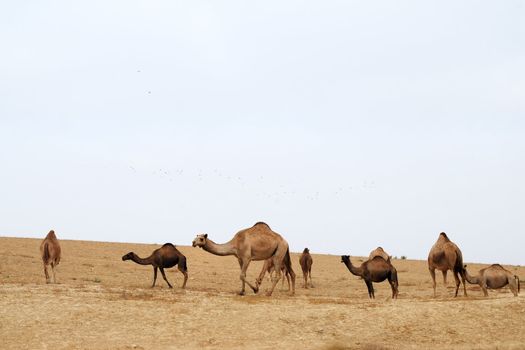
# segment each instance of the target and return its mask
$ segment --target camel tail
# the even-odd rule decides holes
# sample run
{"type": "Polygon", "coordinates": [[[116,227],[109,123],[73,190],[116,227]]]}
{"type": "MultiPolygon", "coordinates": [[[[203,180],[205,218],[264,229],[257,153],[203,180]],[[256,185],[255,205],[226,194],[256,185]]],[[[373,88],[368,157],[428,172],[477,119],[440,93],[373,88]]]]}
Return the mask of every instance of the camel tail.
{"type": "Polygon", "coordinates": [[[393,280],[396,287],[397,289],[399,285],[398,279],[397,272],[397,271],[394,267],[392,270],[392,280],[393,280]]]}
{"type": "Polygon", "coordinates": [[[463,262],[463,259],[461,251],[458,251],[457,256],[456,262],[454,267],[454,271],[458,273],[464,278],[466,278],[465,275],[465,270],[463,262]]]}
{"type": "Polygon", "coordinates": [[[179,264],[181,268],[184,272],[187,272],[188,270],[187,266],[187,262],[186,258],[182,258],[184,259],[181,259],[180,264],[179,264]]]}
{"type": "Polygon", "coordinates": [[[518,293],[520,293],[520,281],[518,276],[516,275],[514,275],[514,277],[517,281],[518,293]]]}
{"type": "Polygon", "coordinates": [[[286,254],[284,258],[284,263],[288,274],[289,273],[292,271],[292,264],[290,256],[289,250],[288,248],[286,254]]]}
{"type": "Polygon", "coordinates": [[[42,259],[45,264],[50,260],[49,245],[49,243],[45,241],[42,254],[42,259]]]}

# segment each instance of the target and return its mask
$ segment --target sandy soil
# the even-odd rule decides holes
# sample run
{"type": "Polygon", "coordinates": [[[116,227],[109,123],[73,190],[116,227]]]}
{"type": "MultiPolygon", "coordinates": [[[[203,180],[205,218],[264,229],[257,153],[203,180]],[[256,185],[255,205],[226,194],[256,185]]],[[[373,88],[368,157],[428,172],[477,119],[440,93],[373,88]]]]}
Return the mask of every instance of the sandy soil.
{"type": "MultiPolygon", "coordinates": [[[[366,349],[525,349],[525,300],[523,296],[513,297],[508,288],[491,292],[488,298],[483,297],[478,286],[468,286],[469,297],[453,298],[453,279],[444,287],[440,277],[438,286],[439,296],[433,299],[430,279],[425,261],[393,260],[399,274],[400,288],[399,300],[392,301],[388,283],[376,284],[376,300],[369,300],[364,282],[349,273],[338,256],[313,254],[313,280],[316,288],[306,290],[301,287],[299,254],[292,254],[294,268],[298,275],[296,295],[292,297],[279,287],[272,297],[250,293],[242,298],[235,294],[240,288],[238,263],[234,257],[218,257],[193,247],[178,247],[188,257],[189,277],[187,290],[181,290],[182,274],[171,268],[166,275],[175,288],[170,290],[159,275],[155,289],[150,288],[153,268],[121,261],[122,254],[132,251],[143,257],[149,255],[158,245],[71,241],[62,241],[63,257],[57,273],[58,284],[46,284],[39,255],[39,239],[0,238],[0,349],[168,349],[207,348],[366,349]]],[[[261,261],[250,265],[249,278],[253,281],[263,265],[261,261]]],[[[524,278],[525,267],[505,266],[510,270],[524,278]]],[[[469,264],[470,270],[475,271],[484,265],[469,264]]],[[[364,258],[355,257],[354,264],[364,258]]],[[[269,285],[265,280],[263,290],[269,285]]]]}

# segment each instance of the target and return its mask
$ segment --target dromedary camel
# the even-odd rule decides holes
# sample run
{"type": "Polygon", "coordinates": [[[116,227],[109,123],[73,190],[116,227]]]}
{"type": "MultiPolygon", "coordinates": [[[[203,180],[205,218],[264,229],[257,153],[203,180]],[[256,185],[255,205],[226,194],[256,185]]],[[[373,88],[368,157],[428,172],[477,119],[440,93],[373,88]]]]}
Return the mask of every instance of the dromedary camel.
{"type": "Polygon", "coordinates": [[[481,269],[476,276],[472,276],[466,271],[467,265],[464,265],[464,271],[467,282],[474,284],[478,284],[482,289],[485,296],[488,296],[487,289],[498,289],[508,285],[514,296],[517,296],[520,291],[520,284],[518,276],[514,275],[499,264],[494,264],[486,268],[481,269]]]}
{"type": "MultiPolygon", "coordinates": [[[[264,263],[258,278],[257,277],[256,284],[259,288],[262,283],[265,275],[268,272],[269,280],[271,282],[273,274],[275,273],[275,269],[272,258],[268,258],[264,263]]],[[[291,289],[290,280],[290,276],[285,264],[281,264],[281,272],[286,279],[288,284],[288,291],[292,290],[291,289]]],[[[282,287],[284,284],[284,278],[282,278],[282,287]]]]}
{"type": "Polygon", "coordinates": [[[131,260],[140,265],[153,265],[154,274],[152,288],[155,286],[157,275],[157,269],[159,269],[164,279],[170,288],[172,288],[172,286],[167,279],[163,268],[170,268],[178,264],[178,270],[183,273],[184,277],[182,288],[184,289],[188,278],[186,258],[172,243],[166,243],[161,248],[154,250],[152,254],[148,257],[143,259],[138,256],[133,252],[128,253],[122,257],[122,261],[131,260]]]}
{"type": "Polygon", "coordinates": [[[51,283],[47,268],[47,265],[51,265],[52,272],[53,276],[53,283],[56,283],[55,267],[59,264],[61,257],[61,248],[58,240],[53,230],[51,230],[42,242],[40,246],[40,250],[43,262],[45,276],[46,278],[46,283],[51,283]]]}
{"type": "Polygon", "coordinates": [[[295,274],[292,268],[291,263],[288,243],[282,236],[271,230],[267,223],[259,222],[250,228],[239,231],[229,242],[222,244],[218,244],[209,239],[207,234],[198,234],[191,244],[195,247],[199,247],[215,255],[223,256],[232,255],[237,257],[241,270],[240,278],[242,283],[242,287],[239,295],[245,295],[245,283],[257,294],[259,285],[254,286],[246,280],[246,272],[251,261],[266,260],[272,258],[276,274],[272,279],[272,286],[266,295],[271,296],[278,281],[281,277],[281,266],[284,262],[292,280],[292,289],[291,294],[293,295],[295,291],[295,274]]]}
{"type": "Polygon", "coordinates": [[[308,277],[309,275],[310,281],[310,287],[314,287],[313,286],[311,275],[311,270],[313,262],[313,260],[309,252],[309,248],[305,248],[303,251],[302,255],[300,257],[299,262],[303,273],[304,285],[303,287],[306,289],[308,288],[308,282],[307,284],[308,277]]]}
{"type": "Polygon", "coordinates": [[[380,257],[375,257],[371,260],[367,260],[358,267],[353,266],[349,256],[345,255],[341,257],[341,262],[345,264],[351,273],[362,278],[367,286],[370,299],[371,298],[375,298],[374,290],[372,282],[382,282],[387,279],[391,286],[393,299],[397,299],[398,291],[398,286],[397,271],[393,265],[380,257]]]}
{"type": "Polygon", "coordinates": [[[374,257],[379,256],[386,260],[386,261],[390,261],[390,257],[388,253],[381,247],[377,247],[377,248],[370,252],[368,260],[372,260],[374,257]]]}
{"type": "Polygon", "coordinates": [[[465,274],[463,270],[463,260],[461,251],[448,237],[445,232],[441,232],[438,239],[429,252],[428,261],[428,267],[433,281],[434,297],[436,296],[436,284],[435,269],[442,271],[444,283],[446,285],[447,270],[451,270],[455,279],[456,284],[455,297],[457,297],[460,284],[459,276],[461,276],[464,289],[464,295],[467,296],[465,281],[465,274]]]}

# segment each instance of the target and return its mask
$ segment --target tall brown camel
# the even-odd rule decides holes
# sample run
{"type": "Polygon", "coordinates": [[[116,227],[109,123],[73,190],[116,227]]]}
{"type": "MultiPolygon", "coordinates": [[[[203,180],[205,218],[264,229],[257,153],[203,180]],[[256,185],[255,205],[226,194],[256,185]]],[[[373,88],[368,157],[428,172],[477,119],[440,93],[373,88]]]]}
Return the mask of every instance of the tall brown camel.
{"type": "Polygon", "coordinates": [[[122,261],[131,260],[140,265],[153,265],[154,274],[152,288],[155,286],[157,275],[157,269],[159,269],[164,279],[170,288],[173,288],[167,279],[163,268],[170,268],[176,265],[178,266],[178,270],[184,275],[184,279],[182,287],[184,290],[188,278],[186,257],[171,243],[166,243],[161,248],[154,250],[150,256],[146,258],[141,258],[133,252],[128,253],[122,257],[122,261]]]}
{"type": "Polygon", "coordinates": [[[272,294],[275,287],[281,276],[281,265],[285,264],[286,268],[289,272],[292,280],[292,296],[295,291],[295,274],[292,268],[289,251],[289,247],[287,241],[280,235],[272,230],[266,223],[259,222],[250,228],[239,231],[235,235],[229,242],[222,244],[218,244],[209,239],[207,234],[198,234],[191,244],[195,247],[200,247],[212,254],[221,256],[234,255],[238,260],[241,270],[240,278],[242,283],[242,287],[239,295],[245,295],[245,283],[256,293],[258,292],[258,285],[254,286],[246,280],[246,272],[251,261],[266,260],[272,258],[276,274],[272,279],[272,287],[267,293],[268,297],[272,294]]]}
{"type": "Polygon", "coordinates": [[[447,271],[449,270],[453,271],[453,275],[456,283],[455,297],[457,297],[460,284],[459,276],[461,276],[464,289],[464,295],[467,296],[465,281],[465,274],[463,270],[463,260],[461,251],[448,237],[445,232],[441,232],[436,242],[431,249],[428,256],[428,267],[433,281],[434,297],[436,296],[436,284],[435,269],[442,271],[444,283],[446,286],[446,281],[447,271]]]}
{"type": "Polygon", "coordinates": [[[370,252],[368,260],[372,260],[374,257],[379,256],[386,260],[386,261],[390,261],[390,257],[388,253],[381,247],[377,247],[377,248],[370,252]]]}
{"type": "Polygon", "coordinates": [[[482,289],[485,296],[488,296],[487,289],[498,289],[508,285],[514,296],[517,296],[520,291],[520,284],[518,276],[514,275],[499,264],[494,264],[486,268],[481,269],[476,276],[472,276],[466,271],[467,265],[464,265],[464,271],[467,282],[474,284],[478,284],[482,289]]]}
{"type": "Polygon", "coordinates": [[[391,286],[393,299],[397,299],[398,291],[398,286],[397,271],[393,265],[380,257],[375,257],[371,260],[367,260],[358,267],[353,266],[349,256],[345,255],[341,257],[341,262],[345,264],[351,273],[362,278],[365,282],[368,289],[369,298],[375,298],[374,290],[372,282],[382,282],[387,279],[391,286]]]}
{"type": "MultiPolygon", "coordinates": [[[[275,269],[272,258],[268,258],[264,263],[258,278],[257,278],[256,282],[256,286],[258,287],[262,284],[265,274],[268,273],[270,282],[275,271],[275,269]]],[[[288,284],[288,291],[292,290],[291,289],[290,280],[290,275],[287,269],[285,264],[281,264],[281,272],[286,279],[288,284]]],[[[284,285],[284,278],[282,278],[282,285],[284,285]]]]}
{"type": "Polygon", "coordinates": [[[309,252],[309,248],[305,248],[303,251],[302,255],[300,257],[299,262],[303,273],[304,285],[303,287],[306,289],[308,288],[308,275],[310,279],[310,287],[314,287],[313,286],[311,275],[311,270],[313,262],[313,260],[309,252]]]}
{"type": "Polygon", "coordinates": [[[61,248],[58,240],[53,230],[51,230],[42,242],[40,246],[40,251],[42,258],[46,280],[46,284],[51,282],[49,274],[48,275],[47,265],[51,265],[52,272],[53,276],[53,283],[56,283],[55,267],[59,264],[61,257],[61,248]]]}

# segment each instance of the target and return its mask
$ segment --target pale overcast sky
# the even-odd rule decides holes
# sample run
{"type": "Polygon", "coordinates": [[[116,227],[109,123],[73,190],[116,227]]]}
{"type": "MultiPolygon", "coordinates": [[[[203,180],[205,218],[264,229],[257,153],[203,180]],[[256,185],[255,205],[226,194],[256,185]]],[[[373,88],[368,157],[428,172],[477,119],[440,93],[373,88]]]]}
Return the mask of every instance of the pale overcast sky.
{"type": "Polygon", "coordinates": [[[0,4],[0,236],[42,237],[52,228],[61,239],[190,244],[196,233],[207,233],[217,242],[227,241],[239,230],[263,220],[288,240],[293,251],[308,247],[315,253],[365,255],[380,244],[392,255],[423,259],[442,230],[461,247],[466,262],[524,264],[525,221],[525,2],[519,1],[124,1],[8,1],[0,4]]]}

